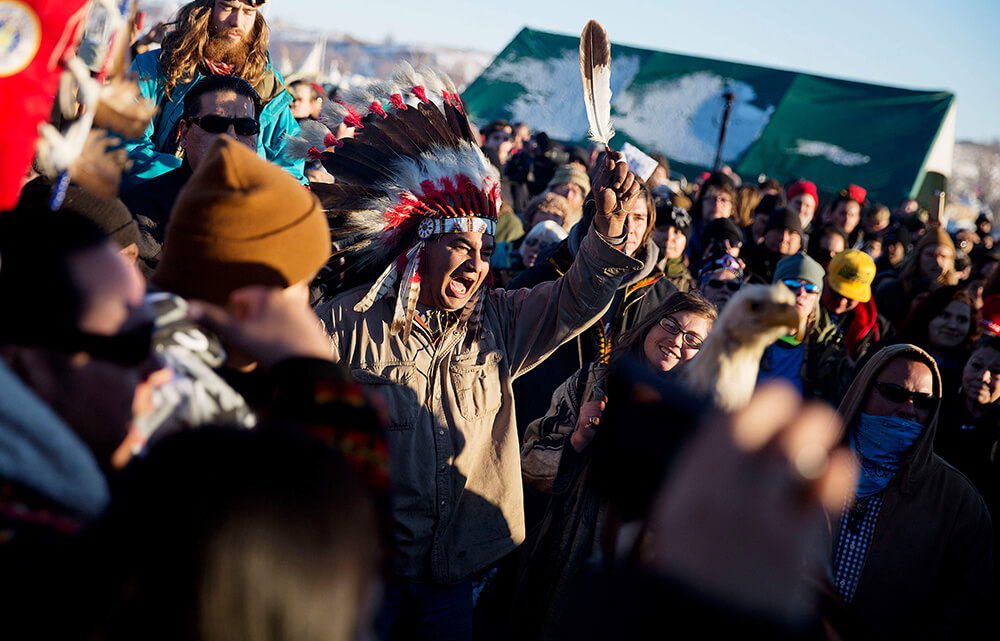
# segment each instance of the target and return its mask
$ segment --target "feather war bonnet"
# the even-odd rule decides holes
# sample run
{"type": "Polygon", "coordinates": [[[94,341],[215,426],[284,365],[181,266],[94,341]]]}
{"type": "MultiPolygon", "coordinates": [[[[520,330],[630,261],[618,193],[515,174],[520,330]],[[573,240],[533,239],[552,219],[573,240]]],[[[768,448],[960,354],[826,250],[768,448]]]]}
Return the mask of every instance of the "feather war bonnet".
{"type": "MultiPolygon", "coordinates": [[[[376,82],[365,88],[348,91],[341,102],[326,102],[320,120],[333,129],[341,122],[356,129],[354,138],[337,141],[334,149],[319,153],[325,169],[335,177],[335,185],[313,184],[313,190],[322,202],[330,223],[333,246],[332,258],[317,280],[326,298],[360,285],[372,284],[367,293],[354,308],[358,312],[368,311],[379,298],[396,296],[396,305],[389,331],[408,340],[420,289],[420,266],[426,240],[441,233],[472,231],[494,235],[500,204],[500,175],[482,153],[452,80],[425,66],[417,70],[404,62],[389,81],[376,82]]],[[[460,321],[469,323],[471,333],[478,324],[484,298],[482,287],[463,308],[460,321]]]]}

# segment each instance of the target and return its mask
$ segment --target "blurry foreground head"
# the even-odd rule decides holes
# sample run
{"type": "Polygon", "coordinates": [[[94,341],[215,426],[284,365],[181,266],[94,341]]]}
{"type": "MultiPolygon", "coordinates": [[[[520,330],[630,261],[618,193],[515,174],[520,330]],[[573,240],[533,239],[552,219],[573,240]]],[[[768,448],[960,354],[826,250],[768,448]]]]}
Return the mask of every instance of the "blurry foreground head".
{"type": "Polygon", "coordinates": [[[234,290],[253,285],[295,289],[307,298],[309,283],[330,255],[330,235],[327,221],[316,198],[285,171],[258,157],[255,152],[229,137],[221,136],[216,140],[199,167],[179,194],[168,223],[161,260],[150,280],[160,288],[186,298],[206,301],[225,306],[234,290]]]}
{"type": "Polygon", "coordinates": [[[97,534],[97,543],[107,550],[109,594],[102,600],[108,607],[102,639],[131,639],[140,628],[145,639],[165,640],[348,641],[365,637],[370,627],[378,590],[380,539],[376,509],[367,489],[337,452],[315,441],[275,430],[205,430],[176,434],[153,447],[147,456],[128,470],[128,478],[97,534]]]}
{"type": "Polygon", "coordinates": [[[119,248],[97,225],[75,214],[49,211],[43,206],[30,211],[20,210],[0,214],[0,299],[9,302],[0,318],[0,355],[14,372],[73,429],[102,465],[107,466],[128,432],[136,388],[155,367],[155,358],[150,355],[152,324],[142,305],[145,286],[133,265],[119,253],[119,248]]]}

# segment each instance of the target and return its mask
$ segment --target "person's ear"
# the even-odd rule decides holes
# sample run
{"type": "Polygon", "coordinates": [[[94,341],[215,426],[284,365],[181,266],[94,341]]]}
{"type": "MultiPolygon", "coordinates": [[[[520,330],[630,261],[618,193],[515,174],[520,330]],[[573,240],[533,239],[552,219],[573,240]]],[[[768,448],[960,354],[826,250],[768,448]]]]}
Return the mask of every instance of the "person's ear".
{"type": "Polygon", "coordinates": [[[178,148],[186,148],[186,143],[187,135],[190,129],[190,124],[187,120],[183,119],[178,122],[178,148]]]}
{"type": "Polygon", "coordinates": [[[137,244],[133,242],[120,250],[120,254],[132,265],[135,265],[139,256],[139,250],[137,244]]]}
{"type": "Polygon", "coordinates": [[[246,287],[235,290],[230,294],[227,305],[229,313],[233,315],[237,320],[244,321],[248,319],[256,317],[259,313],[264,303],[264,294],[256,287],[246,287]]]}

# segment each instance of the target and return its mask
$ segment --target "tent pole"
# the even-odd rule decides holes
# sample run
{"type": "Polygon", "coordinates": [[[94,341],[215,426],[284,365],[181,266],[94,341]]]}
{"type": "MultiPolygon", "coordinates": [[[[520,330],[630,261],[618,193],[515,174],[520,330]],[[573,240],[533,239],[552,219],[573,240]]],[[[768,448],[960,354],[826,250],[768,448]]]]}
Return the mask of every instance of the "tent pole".
{"type": "Polygon", "coordinates": [[[722,151],[728,124],[735,98],[735,94],[728,90],[723,96],[725,103],[723,118],[721,126],[716,156],[713,165],[713,171],[717,171],[721,168],[722,162],[722,151]]]}

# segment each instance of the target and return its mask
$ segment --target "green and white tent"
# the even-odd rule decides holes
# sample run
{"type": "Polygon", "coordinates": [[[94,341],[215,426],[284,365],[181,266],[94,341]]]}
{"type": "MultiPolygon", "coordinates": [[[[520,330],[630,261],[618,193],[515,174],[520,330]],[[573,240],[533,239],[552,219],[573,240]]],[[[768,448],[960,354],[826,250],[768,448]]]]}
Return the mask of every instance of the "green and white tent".
{"type": "MultiPolygon", "coordinates": [[[[893,204],[905,197],[925,196],[930,190],[942,188],[951,171],[955,124],[955,95],[945,91],[919,91],[830,78],[802,73],[618,45],[612,45],[612,114],[617,133],[611,144],[617,150],[627,141],[649,153],[659,151],[669,158],[673,167],[690,176],[711,168],[715,158],[726,93],[735,95],[721,159],[745,178],[765,174],[784,181],[799,177],[815,181],[824,200],[851,182],[867,188],[870,199],[893,204]]],[[[588,128],[583,102],[578,56],[578,38],[524,28],[462,95],[472,119],[480,123],[499,118],[523,122],[561,142],[585,144],[588,128]]]]}

